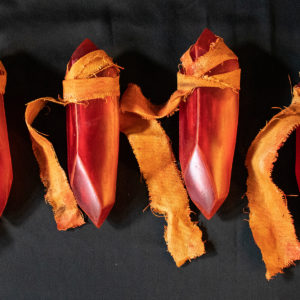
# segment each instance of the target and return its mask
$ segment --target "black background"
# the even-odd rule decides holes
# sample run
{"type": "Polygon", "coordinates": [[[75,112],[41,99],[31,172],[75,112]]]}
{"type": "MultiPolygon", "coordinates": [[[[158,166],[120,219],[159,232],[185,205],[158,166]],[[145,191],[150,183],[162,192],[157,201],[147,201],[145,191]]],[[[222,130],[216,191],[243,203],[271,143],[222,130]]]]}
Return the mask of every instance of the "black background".
{"type": "MultiPolygon", "coordinates": [[[[8,80],[5,102],[14,173],[14,180],[10,198],[0,223],[0,299],[299,299],[300,266],[292,267],[268,283],[265,278],[265,269],[260,252],[254,242],[247,220],[247,199],[243,197],[247,173],[244,164],[247,149],[260,128],[278,111],[271,108],[289,105],[291,98],[291,89],[288,74],[294,84],[298,81],[300,46],[299,29],[300,1],[265,0],[255,1],[128,1],[76,1],[0,0],[0,56],[8,72],[8,80]],[[150,210],[142,211],[148,204],[146,187],[139,173],[137,164],[125,136],[121,136],[116,205],[107,220],[99,230],[89,222],[81,228],[65,232],[57,231],[50,205],[44,203],[44,189],[39,178],[38,167],[33,155],[29,138],[24,122],[25,103],[36,98],[61,94],[61,81],[64,77],[65,67],[72,53],[81,41],[88,37],[115,59],[117,63],[125,68],[121,76],[122,91],[130,81],[138,83],[146,96],[156,103],[163,103],[176,88],[176,74],[179,58],[197,38],[206,26],[222,37],[238,56],[242,70],[240,101],[240,119],[230,195],[213,220],[208,222],[199,214],[199,222],[207,240],[207,254],[178,269],[167,251],[163,235],[165,220],[152,215],[150,210]]],[[[50,106],[48,110],[43,111],[35,124],[38,129],[49,134],[62,164],[66,169],[65,111],[62,107],[50,106]]],[[[293,134],[282,149],[274,170],[274,180],[288,194],[298,194],[294,172],[295,138],[293,134]]],[[[178,115],[161,122],[172,140],[175,154],[178,158],[178,115]]],[[[288,197],[288,205],[294,217],[297,232],[300,237],[300,208],[299,197],[288,197]]]]}

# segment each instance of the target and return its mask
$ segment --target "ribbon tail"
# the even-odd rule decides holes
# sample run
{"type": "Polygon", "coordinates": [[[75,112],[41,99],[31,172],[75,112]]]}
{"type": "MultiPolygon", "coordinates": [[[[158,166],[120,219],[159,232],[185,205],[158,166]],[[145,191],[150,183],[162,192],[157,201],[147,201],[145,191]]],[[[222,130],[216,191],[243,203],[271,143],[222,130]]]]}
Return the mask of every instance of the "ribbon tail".
{"type": "Polygon", "coordinates": [[[77,205],[73,194],[68,183],[65,173],[59,163],[52,144],[43,136],[34,129],[31,125],[36,117],[48,101],[62,104],[61,103],[51,98],[42,98],[31,102],[27,105],[25,113],[25,121],[31,137],[33,150],[40,168],[40,177],[47,191],[45,197],[46,201],[52,206],[57,227],[58,230],[65,230],[83,225],[85,223],[82,214],[77,205]]]}
{"type": "Polygon", "coordinates": [[[181,267],[186,261],[190,261],[195,258],[202,256],[205,252],[205,247],[204,243],[202,239],[202,233],[198,226],[190,220],[190,211],[187,203],[187,206],[183,212],[178,217],[177,213],[169,212],[166,217],[166,220],[168,224],[165,228],[165,232],[164,237],[168,247],[168,250],[172,256],[177,266],[177,267],[181,267]]]}
{"type": "MultiPolygon", "coordinates": [[[[197,225],[191,221],[188,195],[184,187],[180,173],[176,165],[171,145],[168,137],[161,126],[158,121],[154,119],[150,120],[145,119],[133,109],[131,112],[120,113],[120,121],[121,131],[126,134],[137,160],[139,167],[148,187],[150,202],[150,206],[153,212],[159,213],[165,217],[167,224],[164,235],[169,251],[178,267],[182,265],[187,261],[202,255],[205,253],[205,249],[201,231],[197,225]]],[[[136,102],[136,87],[129,86],[122,98],[121,105],[121,112],[124,103],[136,102]]],[[[149,114],[147,114],[149,118],[152,112],[148,109],[149,114]]],[[[143,99],[141,98],[139,94],[139,100],[143,99]]]]}

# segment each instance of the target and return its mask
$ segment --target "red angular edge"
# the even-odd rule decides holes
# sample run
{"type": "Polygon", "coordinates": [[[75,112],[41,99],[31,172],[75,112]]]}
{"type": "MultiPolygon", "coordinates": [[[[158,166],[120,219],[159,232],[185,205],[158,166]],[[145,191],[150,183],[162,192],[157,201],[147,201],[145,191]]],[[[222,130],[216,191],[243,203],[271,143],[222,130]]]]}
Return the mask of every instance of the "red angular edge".
{"type": "MultiPolygon", "coordinates": [[[[300,191],[300,129],[299,126],[296,130],[296,153],[295,170],[296,178],[298,186],[298,190],[300,191]]],[[[299,83],[295,86],[300,87],[300,83],[299,83]]]]}
{"type": "Polygon", "coordinates": [[[13,173],[11,159],[7,129],[6,120],[4,104],[3,96],[4,95],[0,94],[0,172],[1,176],[0,193],[0,216],[1,216],[7,203],[10,191],[13,178],[13,173]]]}
{"type": "MultiPolygon", "coordinates": [[[[179,113],[179,155],[181,167],[186,187],[191,199],[207,219],[210,219],[216,212],[222,204],[228,195],[230,184],[232,164],[235,146],[238,120],[238,100],[239,96],[230,89],[226,89],[202,87],[194,90],[192,94],[188,97],[187,101],[181,103],[179,113]]],[[[218,37],[206,28],[190,51],[191,56],[194,61],[209,50],[211,43],[215,42],[218,37]]],[[[212,75],[228,72],[239,68],[238,60],[229,60],[209,71],[207,74],[212,75]]],[[[194,75],[193,65],[188,69],[182,69],[182,72],[188,75],[194,75]]]]}

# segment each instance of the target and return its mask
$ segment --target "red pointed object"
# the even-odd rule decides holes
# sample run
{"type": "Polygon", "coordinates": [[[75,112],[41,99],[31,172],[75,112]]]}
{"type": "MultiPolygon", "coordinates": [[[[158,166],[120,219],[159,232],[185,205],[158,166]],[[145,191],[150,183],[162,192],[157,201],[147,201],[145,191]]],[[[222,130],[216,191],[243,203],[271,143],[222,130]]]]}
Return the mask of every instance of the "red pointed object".
{"type": "Polygon", "coordinates": [[[0,94],[0,172],[1,176],[0,193],[0,216],[1,216],[6,205],[9,195],[13,177],[12,167],[11,160],[9,145],[7,130],[5,112],[4,105],[3,96],[4,95],[0,94]]]}
{"type": "MultiPolygon", "coordinates": [[[[74,104],[67,105],[67,135],[68,157],[68,170],[70,183],[79,206],[88,216],[97,227],[100,227],[103,222],[106,218],[115,202],[115,196],[118,156],[119,140],[119,108],[118,97],[106,97],[106,99],[92,99],[88,101],[88,105],[74,104]]],[[[91,41],[87,39],[81,44],[73,54],[68,66],[69,70],[75,62],[82,56],[98,49],[91,41]]],[[[96,76],[113,77],[117,76],[117,70],[113,67],[99,72],[96,76]]]]}
{"type": "MultiPolygon", "coordinates": [[[[300,128],[297,128],[296,131],[296,153],[295,170],[296,176],[299,192],[300,190],[300,128]]],[[[300,83],[299,83],[296,85],[300,87],[300,83]]]]}
{"type": "MultiPolygon", "coordinates": [[[[238,120],[238,104],[239,96],[229,88],[224,89],[218,88],[203,87],[196,88],[186,101],[181,103],[179,115],[179,156],[185,184],[191,199],[208,220],[213,216],[224,201],[227,196],[229,191],[233,158],[236,139],[236,135],[238,120]]],[[[193,60],[202,55],[208,52],[211,43],[218,39],[213,33],[206,29],[201,35],[196,43],[191,49],[191,56],[193,60]]],[[[229,60],[209,71],[209,75],[219,74],[239,69],[238,60],[229,60]]],[[[193,66],[188,69],[183,69],[183,72],[188,75],[194,75],[193,66]]]]}

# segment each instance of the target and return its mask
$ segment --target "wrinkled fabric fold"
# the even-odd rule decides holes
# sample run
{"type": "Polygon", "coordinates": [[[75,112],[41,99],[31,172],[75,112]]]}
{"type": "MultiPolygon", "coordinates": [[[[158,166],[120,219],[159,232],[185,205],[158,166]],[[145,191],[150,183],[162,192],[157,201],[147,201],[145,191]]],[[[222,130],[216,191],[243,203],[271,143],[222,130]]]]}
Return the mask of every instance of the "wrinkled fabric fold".
{"type": "Polygon", "coordinates": [[[169,251],[178,267],[182,265],[187,261],[199,256],[205,253],[204,243],[202,240],[202,233],[198,226],[190,219],[189,199],[183,184],[180,173],[176,165],[176,161],[174,157],[171,144],[168,137],[157,120],[155,114],[151,114],[151,110],[148,110],[146,114],[148,118],[152,117],[152,120],[143,118],[144,114],[140,114],[134,109],[129,111],[126,104],[126,113],[122,103],[136,102],[146,106],[150,103],[142,94],[140,89],[135,85],[130,85],[121,98],[121,113],[120,117],[121,131],[126,134],[137,160],[141,172],[146,181],[149,193],[151,210],[164,216],[167,222],[164,235],[169,251]]]}
{"type": "Polygon", "coordinates": [[[292,102],[290,106],[284,109],[274,116],[258,134],[252,143],[248,151],[245,164],[248,170],[247,189],[247,196],[250,210],[249,221],[250,226],[255,241],[261,251],[263,260],[266,267],[266,278],[269,280],[278,273],[283,273],[283,269],[294,264],[294,261],[300,259],[300,244],[297,238],[293,223],[293,219],[288,209],[286,196],[283,191],[276,186],[272,180],[272,174],[273,166],[277,159],[279,150],[295,128],[300,125],[300,86],[294,88],[294,94],[292,102]]]}

